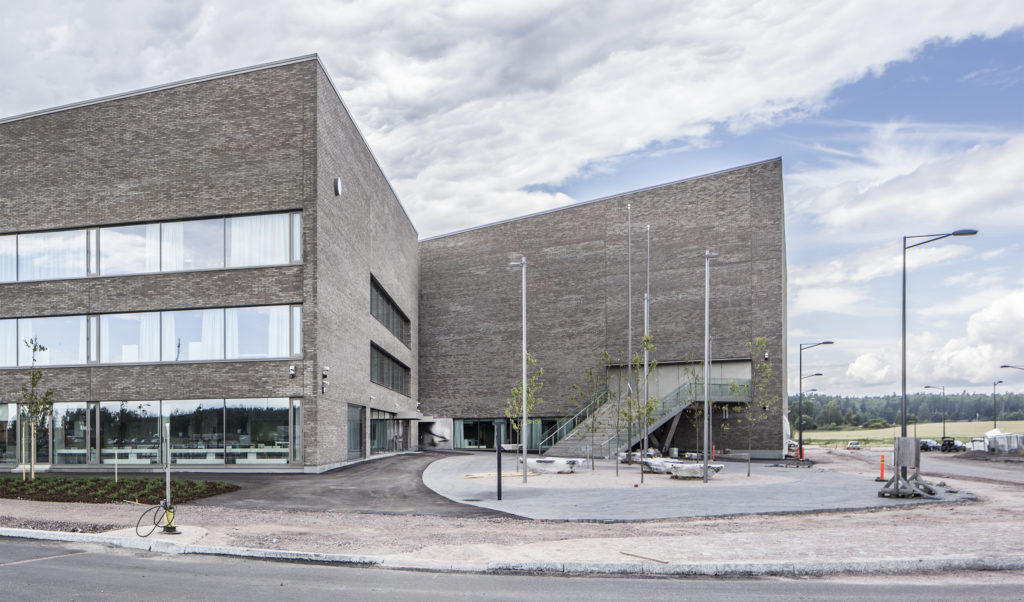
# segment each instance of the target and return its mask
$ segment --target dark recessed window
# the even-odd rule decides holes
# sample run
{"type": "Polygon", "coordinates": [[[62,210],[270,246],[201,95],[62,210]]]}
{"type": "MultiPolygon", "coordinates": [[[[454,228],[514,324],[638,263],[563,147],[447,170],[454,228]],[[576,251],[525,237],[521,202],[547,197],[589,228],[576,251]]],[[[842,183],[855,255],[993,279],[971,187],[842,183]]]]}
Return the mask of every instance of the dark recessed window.
{"type": "Polygon", "coordinates": [[[375,278],[371,275],[371,315],[380,322],[406,346],[410,347],[410,321],[375,278]]]}
{"type": "Polygon", "coordinates": [[[410,396],[410,369],[378,346],[371,342],[371,381],[407,396],[410,396]]]}

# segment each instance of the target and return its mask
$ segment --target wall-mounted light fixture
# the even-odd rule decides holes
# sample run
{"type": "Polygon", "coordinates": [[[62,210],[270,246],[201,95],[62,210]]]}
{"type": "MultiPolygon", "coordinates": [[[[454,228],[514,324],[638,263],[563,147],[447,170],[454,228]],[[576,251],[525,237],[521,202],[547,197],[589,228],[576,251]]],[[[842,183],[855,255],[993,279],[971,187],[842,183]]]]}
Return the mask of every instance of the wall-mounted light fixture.
{"type": "Polygon", "coordinates": [[[330,368],[326,365],[322,370],[322,376],[321,393],[324,394],[326,393],[326,390],[330,383],[327,381],[328,375],[330,368]]]}
{"type": "Polygon", "coordinates": [[[296,376],[296,368],[294,365],[290,365],[289,368],[289,377],[294,379],[296,376]]]}
{"type": "Polygon", "coordinates": [[[342,179],[340,177],[336,177],[333,182],[335,196],[341,196],[343,189],[342,179]]]}

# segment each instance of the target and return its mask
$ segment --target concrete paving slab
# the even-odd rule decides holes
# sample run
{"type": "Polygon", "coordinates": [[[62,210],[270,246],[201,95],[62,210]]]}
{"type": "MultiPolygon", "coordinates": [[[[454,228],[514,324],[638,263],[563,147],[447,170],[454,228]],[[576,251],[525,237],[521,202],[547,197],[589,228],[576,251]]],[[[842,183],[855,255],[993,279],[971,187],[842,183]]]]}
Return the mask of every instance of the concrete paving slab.
{"type": "Polygon", "coordinates": [[[727,462],[724,470],[708,482],[679,480],[665,475],[646,474],[642,485],[636,466],[621,466],[617,477],[613,461],[597,461],[594,471],[586,470],[571,474],[529,475],[525,486],[520,476],[502,478],[503,500],[496,500],[495,458],[493,454],[472,454],[443,458],[429,465],[423,473],[423,482],[427,487],[452,501],[495,510],[536,520],[585,521],[635,521],[677,518],[863,509],[926,503],[967,501],[975,499],[970,493],[940,488],[940,499],[915,498],[907,499],[877,497],[882,485],[867,477],[814,468],[797,468],[757,463],[752,466],[752,477],[746,477],[746,463],[727,462]]]}

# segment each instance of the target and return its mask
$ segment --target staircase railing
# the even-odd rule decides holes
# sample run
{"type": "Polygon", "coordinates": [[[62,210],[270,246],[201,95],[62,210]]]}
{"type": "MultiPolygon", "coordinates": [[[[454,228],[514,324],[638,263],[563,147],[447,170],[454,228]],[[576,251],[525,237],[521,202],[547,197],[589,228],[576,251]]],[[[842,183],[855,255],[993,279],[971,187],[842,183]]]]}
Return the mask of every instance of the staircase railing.
{"type": "MultiPolygon", "coordinates": [[[[648,430],[655,428],[693,403],[704,399],[703,380],[694,380],[683,384],[660,399],[657,407],[650,417],[651,425],[648,430]]],[[[643,426],[640,419],[636,419],[630,424],[626,424],[604,441],[596,445],[593,454],[597,456],[610,457],[612,452],[624,451],[634,444],[630,439],[642,438],[643,426]]],[[[735,379],[713,378],[711,384],[711,399],[719,401],[731,401],[742,402],[750,399],[735,399],[732,389],[733,382],[743,390],[749,391],[750,379],[735,379]]]]}
{"type": "Polygon", "coordinates": [[[540,450],[547,450],[570,433],[578,426],[599,410],[602,405],[608,400],[610,393],[608,389],[604,389],[593,398],[581,409],[573,415],[559,419],[556,424],[541,434],[540,450]]]}

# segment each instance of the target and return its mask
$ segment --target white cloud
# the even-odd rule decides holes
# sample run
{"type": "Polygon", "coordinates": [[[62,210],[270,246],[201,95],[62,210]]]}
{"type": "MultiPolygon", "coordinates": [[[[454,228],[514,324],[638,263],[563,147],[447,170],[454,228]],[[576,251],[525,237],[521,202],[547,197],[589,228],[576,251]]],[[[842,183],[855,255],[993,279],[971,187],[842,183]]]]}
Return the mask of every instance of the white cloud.
{"type": "MultiPolygon", "coordinates": [[[[1024,21],[1016,2],[988,1],[964,8],[961,2],[828,2],[811,5],[649,2],[569,3],[386,2],[346,3],[311,0],[299,3],[179,0],[128,4],[117,2],[40,2],[7,2],[0,26],[0,55],[7,81],[19,82],[0,91],[0,114],[10,114],[290,56],[319,51],[422,234],[427,235],[566,203],[566,196],[526,191],[557,183],[620,156],[663,143],[698,146],[719,127],[738,133],[820,111],[835,87],[884,70],[890,62],[909,59],[928,42],[999,35],[1024,21]]],[[[844,209],[855,219],[871,214],[873,196],[859,208],[844,209]]]]}
{"type": "Polygon", "coordinates": [[[859,356],[849,365],[845,373],[856,385],[878,385],[892,382],[897,372],[890,361],[878,353],[867,353],[859,356]]]}

